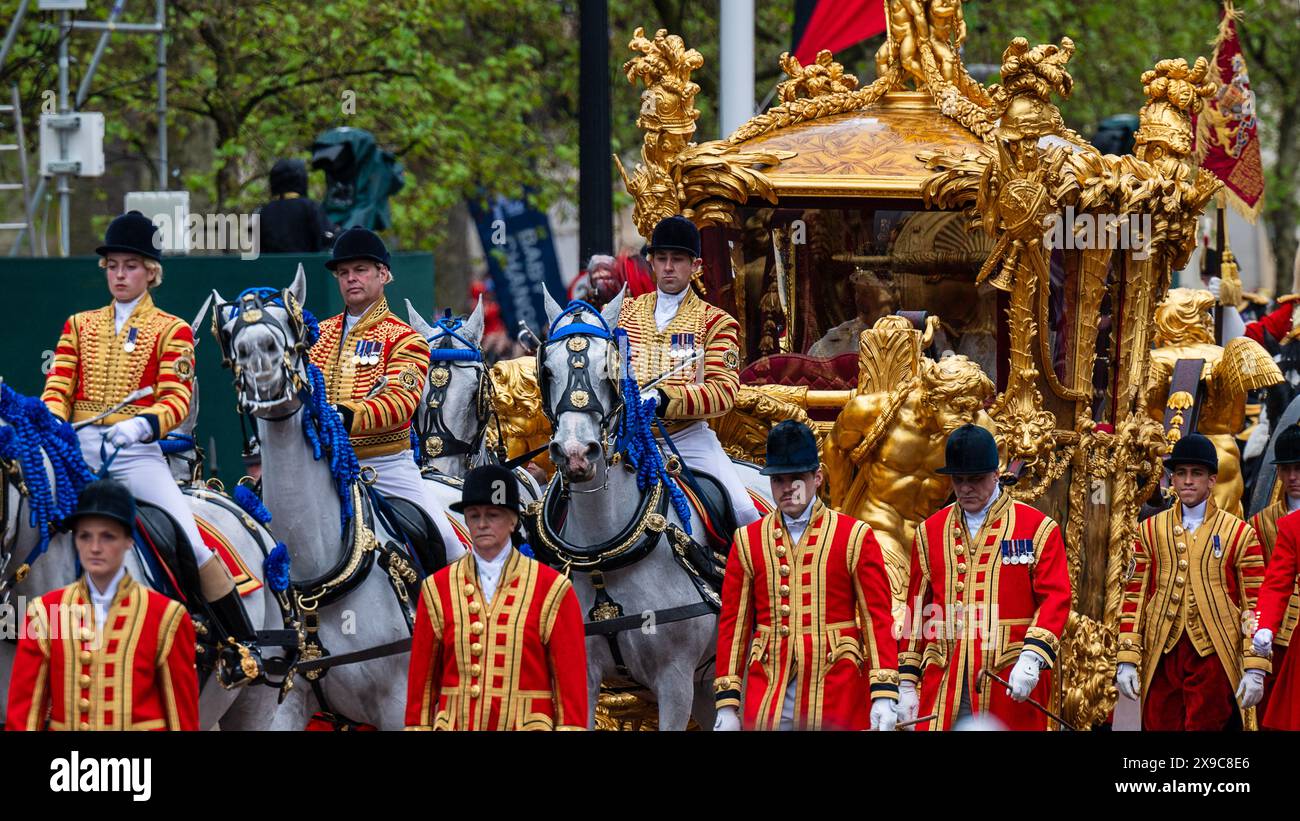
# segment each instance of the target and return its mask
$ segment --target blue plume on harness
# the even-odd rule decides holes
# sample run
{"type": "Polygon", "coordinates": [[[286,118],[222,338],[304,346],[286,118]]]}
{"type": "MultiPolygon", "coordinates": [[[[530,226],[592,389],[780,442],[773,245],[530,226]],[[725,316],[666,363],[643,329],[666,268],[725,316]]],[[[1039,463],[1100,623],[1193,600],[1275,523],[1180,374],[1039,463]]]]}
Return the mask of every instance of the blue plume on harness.
{"type": "Polygon", "coordinates": [[[48,548],[52,529],[73,513],[79,493],[95,477],[82,456],[78,439],[70,424],[54,415],[38,397],[27,397],[0,383],[0,417],[8,424],[0,427],[0,457],[20,466],[29,497],[29,524],[38,532],[38,543],[24,560],[29,565],[48,548]],[[46,473],[45,461],[48,457],[54,477],[52,486],[46,473]]]}
{"type": "Polygon", "coordinates": [[[272,516],[259,497],[246,486],[242,484],[236,484],[231,494],[234,501],[255,520],[261,524],[266,525],[271,522],[272,516]]]}
{"type": "Polygon", "coordinates": [[[290,579],[291,560],[286,545],[282,542],[277,542],[265,559],[263,564],[264,578],[269,588],[276,593],[282,593],[288,588],[290,579]]]}
{"type": "Polygon", "coordinates": [[[625,454],[628,462],[636,468],[638,488],[643,491],[660,481],[667,489],[673,507],[682,523],[682,528],[688,535],[692,535],[691,514],[685,494],[669,474],[665,466],[661,451],[653,436],[656,405],[654,398],[642,401],[632,365],[626,330],[619,328],[613,332],[620,349],[626,352],[621,387],[624,408],[616,439],[616,449],[625,454]]]}

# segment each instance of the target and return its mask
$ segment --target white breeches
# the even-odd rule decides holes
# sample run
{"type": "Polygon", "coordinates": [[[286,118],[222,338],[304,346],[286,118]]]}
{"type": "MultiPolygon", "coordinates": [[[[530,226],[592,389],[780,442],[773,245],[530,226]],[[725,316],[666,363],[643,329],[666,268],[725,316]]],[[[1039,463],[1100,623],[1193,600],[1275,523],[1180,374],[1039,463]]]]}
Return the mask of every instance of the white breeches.
{"type": "MultiPolygon", "coordinates": [[[[729,497],[738,527],[743,527],[761,518],[746,487],[739,477],[734,464],[724,451],[714,431],[704,421],[697,421],[680,432],[671,435],[672,442],[691,470],[708,473],[718,479],[729,497]]],[[[663,446],[665,459],[671,454],[671,450],[663,446]]]]}
{"type": "Polygon", "coordinates": [[[111,458],[108,472],[111,478],[124,484],[138,500],[148,502],[165,510],[183,530],[191,545],[197,565],[201,567],[215,556],[203,541],[194,518],[193,510],[178,485],[157,442],[137,443],[122,449],[114,456],[114,448],[102,441],[108,427],[89,425],[77,431],[83,457],[92,470],[98,473],[103,463],[100,444],[104,444],[104,457],[111,458]]]}
{"type": "Polygon", "coordinates": [[[446,512],[432,493],[427,490],[428,484],[423,479],[409,449],[398,453],[368,458],[361,461],[361,467],[372,467],[376,472],[375,488],[385,495],[397,496],[412,502],[423,508],[440,532],[446,551],[446,556],[449,563],[463,556],[466,551],[451,525],[446,512]]]}

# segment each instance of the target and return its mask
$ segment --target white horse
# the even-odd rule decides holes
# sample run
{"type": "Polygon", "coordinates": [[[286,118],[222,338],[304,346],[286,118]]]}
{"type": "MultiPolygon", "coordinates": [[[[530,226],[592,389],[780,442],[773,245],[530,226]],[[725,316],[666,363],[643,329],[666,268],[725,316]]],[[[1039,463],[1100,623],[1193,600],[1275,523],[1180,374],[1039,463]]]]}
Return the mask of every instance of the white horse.
{"type": "Polygon", "coordinates": [[[383,656],[329,667],[314,686],[307,674],[297,673],[283,702],[262,718],[266,728],[299,731],[318,709],[388,730],[403,727],[409,651],[400,647],[411,635],[398,584],[380,566],[390,545],[400,542],[372,512],[362,482],[345,477],[346,486],[338,487],[330,458],[346,463],[352,449],[337,413],[316,394],[310,379],[306,352],[309,345],[303,310],[307,286],[301,265],[291,286],[280,293],[265,289],[246,292],[233,304],[214,294],[224,357],[232,363],[241,407],[255,419],[261,444],[264,502],[273,516],[272,530],[288,547],[291,558],[291,584],[284,597],[297,611],[297,619],[309,630],[316,621],[318,645],[308,642],[300,654],[303,663],[322,650],[334,656],[387,647],[383,656]],[[353,514],[346,528],[341,527],[344,498],[349,500],[353,514]],[[317,456],[307,435],[320,437],[323,452],[317,456]]]}
{"type": "MultiPolygon", "coordinates": [[[[486,432],[496,418],[491,394],[492,382],[480,348],[484,327],[482,298],[466,320],[444,317],[431,326],[407,299],[408,323],[430,343],[431,362],[419,408],[412,420],[424,458],[424,476],[455,526],[464,533],[464,516],[450,510],[449,505],[460,500],[460,480],[470,468],[493,461],[486,442],[486,432]]],[[[541,488],[525,469],[514,468],[524,504],[541,497],[541,488]]]]}
{"type": "MultiPolygon", "coordinates": [[[[538,355],[543,400],[554,429],[548,452],[558,472],[548,489],[543,516],[530,522],[533,547],[541,558],[569,567],[588,626],[589,690],[592,723],[602,680],[630,680],[651,695],[657,704],[660,730],[684,730],[691,715],[701,727],[712,728],[714,717],[712,682],[717,629],[717,594],[694,581],[687,557],[708,557],[707,549],[698,554],[705,525],[691,507],[686,522],[678,514],[667,484],[657,479],[643,490],[627,452],[619,452],[613,440],[626,411],[617,379],[620,354],[612,335],[623,302],[621,293],[596,316],[587,306],[575,303],[563,310],[547,293],[545,306],[552,333],[538,355]],[[682,525],[689,524],[693,538],[686,538],[682,525]],[[611,631],[608,625],[627,625],[611,631]]],[[[643,461],[656,445],[645,430],[639,441],[643,461]]]]}
{"type": "MultiPolygon", "coordinates": [[[[29,522],[30,500],[21,465],[14,463],[9,474],[0,475],[4,501],[4,522],[0,545],[0,577],[7,585],[2,595],[8,607],[0,608],[3,635],[14,637],[28,602],[47,592],[68,585],[77,579],[75,547],[69,534],[61,532],[52,539],[43,554],[31,556],[39,541],[38,532],[29,522]],[[26,563],[29,569],[21,574],[19,570],[26,563]]],[[[262,582],[264,556],[275,544],[268,531],[243,513],[229,497],[204,489],[186,494],[199,526],[208,526],[232,547],[252,577],[262,582]]],[[[234,690],[222,689],[215,674],[209,676],[200,693],[200,727],[244,728],[232,708],[235,702],[276,695],[273,689],[256,682],[234,690]]],[[[245,597],[244,604],[251,623],[259,629],[280,624],[277,607],[265,585],[245,597]]],[[[7,692],[16,646],[10,641],[0,641],[0,703],[7,703],[7,692]]],[[[126,556],[126,569],[139,582],[151,584],[136,550],[126,556]]],[[[51,493],[55,493],[52,468],[47,458],[45,466],[51,493]]],[[[1,417],[0,426],[9,425],[1,417]]]]}

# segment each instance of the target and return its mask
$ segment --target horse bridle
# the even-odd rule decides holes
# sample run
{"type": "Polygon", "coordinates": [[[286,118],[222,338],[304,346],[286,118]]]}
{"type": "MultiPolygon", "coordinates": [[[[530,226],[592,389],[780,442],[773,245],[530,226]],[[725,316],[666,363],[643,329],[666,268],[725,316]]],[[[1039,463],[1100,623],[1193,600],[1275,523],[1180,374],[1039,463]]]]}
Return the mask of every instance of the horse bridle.
{"type": "Polygon", "coordinates": [[[241,293],[234,301],[214,305],[212,331],[221,352],[223,366],[232,370],[241,410],[250,404],[247,378],[242,367],[233,359],[233,340],[241,330],[252,325],[267,325],[281,335],[284,345],[284,351],[279,364],[286,382],[292,386],[294,394],[300,396],[309,391],[309,385],[303,377],[302,361],[308,347],[306,340],[306,326],[301,305],[287,288],[277,294],[272,288],[250,288],[241,293]],[[289,328],[267,309],[272,305],[283,307],[288,315],[289,328]],[[228,332],[224,327],[223,313],[228,308],[234,310],[234,322],[228,332]]]}
{"type": "Polygon", "coordinates": [[[461,321],[451,317],[449,312],[435,325],[437,333],[428,340],[430,344],[429,394],[425,404],[425,411],[417,419],[416,431],[424,455],[429,458],[460,456],[467,469],[473,456],[479,452],[486,434],[488,417],[494,415],[492,397],[493,386],[480,349],[460,334],[461,321]],[[452,375],[451,368],[461,369],[468,368],[476,372],[477,384],[475,404],[476,432],[470,441],[462,440],[447,427],[442,415],[452,375]],[[452,347],[454,341],[461,341],[467,348],[452,347]]]}
{"type": "Polygon", "coordinates": [[[561,414],[568,412],[588,413],[597,415],[602,446],[608,460],[616,430],[623,411],[623,403],[618,387],[620,358],[617,353],[614,334],[598,311],[586,302],[574,299],[551,324],[546,340],[537,350],[537,371],[543,411],[554,429],[561,414]],[[590,336],[604,340],[609,347],[606,358],[606,373],[595,376],[610,383],[618,403],[609,409],[605,408],[593,386],[590,364],[590,336]],[[566,346],[569,368],[568,379],[557,405],[552,409],[550,384],[552,373],[546,362],[548,352],[552,346],[562,343],[566,346]],[[591,312],[600,323],[599,327],[580,320],[582,312],[591,312]],[[560,322],[570,316],[578,318],[562,327],[560,322]]]}

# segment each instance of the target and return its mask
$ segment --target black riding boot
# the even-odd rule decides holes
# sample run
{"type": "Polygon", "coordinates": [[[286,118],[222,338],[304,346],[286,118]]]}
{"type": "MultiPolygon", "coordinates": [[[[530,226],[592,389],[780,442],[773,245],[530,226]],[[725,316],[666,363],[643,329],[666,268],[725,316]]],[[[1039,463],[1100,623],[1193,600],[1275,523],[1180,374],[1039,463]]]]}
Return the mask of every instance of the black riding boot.
{"type": "Polygon", "coordinates": [[[224,641],[218,642],[219,652],[217,668],[220,684],[228,690],[256,681],[263,674],[263,666],[254,629],[249,620],[237,589],[208,604],[218,623],[215,627],[219,637],[225,637],[224,641]]]}

